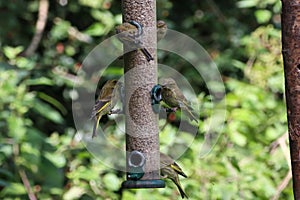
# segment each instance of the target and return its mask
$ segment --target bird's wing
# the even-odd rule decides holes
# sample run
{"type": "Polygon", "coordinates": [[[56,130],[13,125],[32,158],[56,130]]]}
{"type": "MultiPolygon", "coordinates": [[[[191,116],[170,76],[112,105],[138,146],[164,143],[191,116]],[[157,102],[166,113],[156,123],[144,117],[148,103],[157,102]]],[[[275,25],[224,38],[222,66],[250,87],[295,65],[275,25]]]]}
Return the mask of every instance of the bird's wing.
{"type": "Polygon", "coordinates": [[[110,99],[101,99],[97,100],[93,108],[93,109],[92,113],[91,118],[93,118],[99,113],[105,109],[106,107],[110,105],[110,99]]]}
{"type": "Polygon", "coordinates": [[[181,104],[185,104],[186,100],[187,101],[185,97],[179,88],[175,87],[167,87],[172,93],[172,98],[174,98],[178,103],[179,107],[185,106],[181,104]]]}
{"type": "Polygon", "coordinates": [[[177,172],[177,173],[186,178],[187,178],[187,176],[182,170],[176,162],[175,161],[172,165],[171,163],[171,168],[177,172]]]}
{"type": "Polygon", "coordinates": [[[176,95],[176,97],[178,100],[187,101],[187,100],[180,89],[179,88],[175,88],[174,91],[176,95]]]}
{"type": "Polygon", "coordinates": [[[192,107],[190,102],[188,101],[180,90],[181,89],[177,88],[175,93],[176,95],[177,93],[176,98],[179,102],[180,105],[183,106],[187,107],[190,111],[194,111],[194,109],[192,107]]]}

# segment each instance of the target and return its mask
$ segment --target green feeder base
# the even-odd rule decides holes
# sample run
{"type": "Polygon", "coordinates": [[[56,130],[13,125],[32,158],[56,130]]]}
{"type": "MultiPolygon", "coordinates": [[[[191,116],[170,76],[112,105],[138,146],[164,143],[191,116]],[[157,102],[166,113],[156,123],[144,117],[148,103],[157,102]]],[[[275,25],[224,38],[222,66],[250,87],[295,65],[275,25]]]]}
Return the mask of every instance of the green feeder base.
{"type": "Polygon", "coordinates": [[[162,180],[158,179],[156,180],[136,180],[138,181],[130,180],[124,181],[122,184],[122,188],[126,189],[141,188],[164,188],[165,186],[165,182],[162,180]]]}

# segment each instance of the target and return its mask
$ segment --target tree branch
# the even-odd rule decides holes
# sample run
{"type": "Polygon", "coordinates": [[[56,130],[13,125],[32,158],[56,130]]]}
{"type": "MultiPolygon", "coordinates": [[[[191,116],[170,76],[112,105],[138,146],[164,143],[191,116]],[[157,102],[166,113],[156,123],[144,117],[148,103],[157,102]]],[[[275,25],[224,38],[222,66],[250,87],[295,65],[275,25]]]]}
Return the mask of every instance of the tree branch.
{"type": "Polygon", "coordinates": [[[293,190],[295,199],[300,199],[300,156],[300,77],[299,79],[300,71],[300,39],[299,35],[300,19],[300,0],[282,0],[282,51],[284,63],[285,87],[286,102],[287,108],[288,127],[290,148],[291,160],[292,171],[293,177],[293,190]]]}
{"type": "Polygon", "coordinates": [[[40,0],[39,8],[38,19],[36,25],[36,30],[34,35],[29,46],[27,48],[22,54],[22,56],[29,57],[27,56],[32,56],[38,47],[39,44],[43,34],[47,19],[48,15],[49,4],[48,0],[40,0]]]}

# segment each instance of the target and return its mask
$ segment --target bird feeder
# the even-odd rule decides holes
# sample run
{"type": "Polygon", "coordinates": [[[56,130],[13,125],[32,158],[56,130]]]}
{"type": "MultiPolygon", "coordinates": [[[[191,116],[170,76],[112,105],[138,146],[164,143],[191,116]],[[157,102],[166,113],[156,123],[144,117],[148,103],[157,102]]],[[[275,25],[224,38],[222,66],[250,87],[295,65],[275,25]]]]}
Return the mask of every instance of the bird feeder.
{"type": "Polygon", "coordinates": [[[160,188],[165,187],[165,182],[160,179],[160,160],[159,143],[158,114],[153,111],[150,92],[157,83],[157,69],[156,48],[157,44],[156,39],[156,0],[123,0],[122,4],[123,22],[135,21],[147,28],[144,29],[142,42],[144,46],[151,54],[154,60],[147,60],[140,51],[129,49],[124,44],[124,71],[125,97],[124,106],[126,118],[126,140],[127,180],[122,183],[122,188],[160,188]]]}

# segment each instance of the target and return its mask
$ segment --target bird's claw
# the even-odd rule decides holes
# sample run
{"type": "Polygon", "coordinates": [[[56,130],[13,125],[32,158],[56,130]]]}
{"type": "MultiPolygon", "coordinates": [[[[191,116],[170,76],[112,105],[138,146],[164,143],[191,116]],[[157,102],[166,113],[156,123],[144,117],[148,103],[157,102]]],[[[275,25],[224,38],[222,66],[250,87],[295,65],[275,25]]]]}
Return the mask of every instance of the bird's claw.
{"type": "Polygon", "coordinates": [[[164,179],[165,179],[169,176],[167,175],[162,176],[161,174],[161,178],[164,179]]]}
{"type": "Polygon", "coordinates": [[[175,107],[177,108],[165,108],[165,110],[167,113],[176,112],[176,110],[179,108],[175,107]]]}
{"type": "Polygon", "coordinates": [[[123,114],[124,113],[123,110],[119,109],[114,109],[116,110],[110,110],[108,114],[108,115],[117,114],[123,114]]]}

